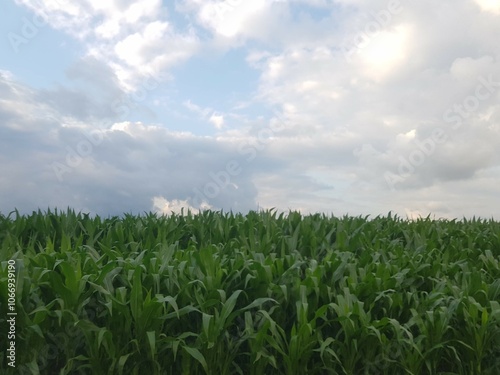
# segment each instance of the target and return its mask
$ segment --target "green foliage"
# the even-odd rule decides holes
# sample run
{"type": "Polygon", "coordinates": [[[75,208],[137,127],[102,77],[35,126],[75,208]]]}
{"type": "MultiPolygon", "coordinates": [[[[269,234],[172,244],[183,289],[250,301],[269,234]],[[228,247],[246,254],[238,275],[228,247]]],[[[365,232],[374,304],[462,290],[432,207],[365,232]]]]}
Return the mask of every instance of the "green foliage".
{"type": "Polygon", "coordinates": [[[15,211],[6,216],[0,214],[0,332],[7,332],[7,260],[16,260],[17,302],[16,370],[7,367],[6,340],[0,340],[0,371],[6,374],[256,374],[330,374],[334,375],[375,374],[500,374],[500,224],[491,220],[403,220],[397,217],[330,217],[319,214],[304,216],[297,212],[278,214],[274,211],[239,214],[206,211],[202,213],[166,216],[146,215],[103,218],[70,211],[64,212],[36,212],[27,216],[15,211]]]}

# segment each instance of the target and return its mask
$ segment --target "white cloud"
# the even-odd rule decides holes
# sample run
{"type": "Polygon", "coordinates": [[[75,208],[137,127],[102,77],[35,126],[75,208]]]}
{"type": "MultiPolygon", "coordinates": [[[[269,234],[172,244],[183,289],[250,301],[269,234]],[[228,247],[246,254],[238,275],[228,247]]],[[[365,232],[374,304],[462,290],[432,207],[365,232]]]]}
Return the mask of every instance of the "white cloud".
{"type": "Polygon", "coordinates": [[[225,115],[217,111],[216,111],[209,107],[202,108],[202,107],[194,103],[190,100],[188,100],[183,102],[183,106],[189,110],[197,114],[198,117],[211,124],[217,129],[219,130],[223,128],[225,121],[225,115]]]}
{"type": "Polygon", "coordinates": [[[477,84],[477,77],[496,70],[496,66],[495,59],[491,56],[486,55],[478,58],[472,57],[459,57],[454,60],[450,68],[450,73],[453,79],[459,82],[462,82],[468,86],[477,84]]]}
{"type": "Polygon", "coordinates": [[[86,0],[77,3],[60,0],[17,0],[37,14],[42,14],[53,28],[62,30],[80,40],[86,48],[88,54],[104,62],[114,70],[123,88],[129,91],[134,91],[146,75],[154,75],[158,77],[164,71],[192,56],[197,51],[198,39],[192,31],[180,32],[174,29],[165,17],[161,0],[149,0],[124,3],[119,0],[102,1],[86,0]]]}
{"type": "Polygon", "coordinates": [[[201,2],[198,13],[198,18],[203,25],[211,29],[216,33],[226,37],[234,37],[245,32],[252,19],[269,7],[272,1],[264,0],[245,1],[241,0],[225,0],[219,1],[201,2]]]}
{"type": "MultiPolygon", "coordinates": [[[[493,125],[500,115],[494,97],[500,98],[500,89],[486,100],[480,102],[479,108],[464,119],[464,126],[455,132],[443,118],[445,111],[474,93],[479,77],[491,74],[499,81],[500,48],[492,45],[484,35],[498,29],[498,25],[487,22],[481,23],[482,30],[467,34],[460,33],[457,25],[469,22],[473,14],[465,2],[454,8],[452,14],[453,23],[443,28],[443,15],[452,12],[447,1],[430,16],[415,5],[408,6],[362,48],[348,61],[342,50],[336,49],[332,38],[324,33],[323,47],[309,48],[289,40],[285,49],[277,52],[255,51],[249,54],[249,62],[261,72],[260,96],[278,106],[295,109],[290,113],[295,124],[279,134],[279,140],[270,145],[269,153],[293,169],[274,177],[266,173],[259,174],[259,203],[272,206],[276,198],[285,207],[288,201],[304,207],[303,197],[309,194],[319,202],[327,201],[320,187],[306,186],[312,177],[306,173],[298,180],[296,174],[316,168],[323,168],[323,174],[341,194],[331,193],[330,198],[342,199],[330,205],[346,210],[363,211],[363,207],[392,207],[401,213],[414,210],[425,212],[432,210],[447,216],[464,212],[459,203],[447,198],[447,183],[454,183],[456,190],[465,193],[466,184],[500,163],[500,154],[493,144],[493,139],[498,139],[498,127],[493,125]],[[415,152],[420,152],[419,146],[435,128],[444,128],[448,137],[445,144],[436,145],[432,153],[392,193],[384,177],[386,171],[397,171],[402,159],[408,159],[415,152]],[[423,204],[429,199],[446,202],[442,206],[423,204]],[[376,195],[376,202],[368,203],[376,195]]],[[[372,11],[374,5],[356,1],[360,14],[372,11]]],[[[306,198],[310,208],[318,209],[329,206],[306,198]]],[[[485,205],[483,212],[492,212],[485,205]]]]}
{"type": "Polygon", "coordinates": [[[219,114],[216,114],[215,112],[210,116],[209,120],[217,129],[221,129],[224,124],[224,116],[219,114]]]}
{"type": "Polygon", "coordinates": [[[500,14],[500,1],[496,0],[474,0],[480,7],[482,11],[490,12],[497,15],[500,14]]]}
{"type": "Polygon", "coordinates": [[[213,207],[205,202],[202,203],[200,207],[195,207],[191,206],[187,200],[179,200],[175,199],[170,201],[161,196],[152,198],[153,203],[153,207],[152,211],[158,213],[165,215],[173,214],[179,214],[184,213],[185,215],[188,211],[194,214],[196,214],[203,210],[207,210],[213,207]]]}
{"type": "Polygon", "coordinates": [[[124,39],[118,42],[115,47],[115,51],[118,57],[127,64],[137,69],[149,61],[148,50],[155,46],[161,40],[166,37],[166,33],[168,28],[168,24],[164,22],[156,21],[150,23],[140,32],[129,35],[124,39]]]}
{"type": "Polygon", "coordinates": [[[207,117],[212,111],[212,109],[210,108],[203,108],[194,103],[190,100],[188,100],[182,103],[188,109],[191,111],[196,113],[203,117],[207,117]]]}
{"type": "Polygon", "coordinates": [[[410,45],[412,36],[411,27],[407,25],[399,25],[392,31],[388,31],[382,32],[367,46],[360,51],[360,55],[364,66],[364,71],[365,75],[375,81],[379,82],[388,76],[394,74],[399,65],[404,64],[406,60],[411,58],[408,49],[410,45]]]}

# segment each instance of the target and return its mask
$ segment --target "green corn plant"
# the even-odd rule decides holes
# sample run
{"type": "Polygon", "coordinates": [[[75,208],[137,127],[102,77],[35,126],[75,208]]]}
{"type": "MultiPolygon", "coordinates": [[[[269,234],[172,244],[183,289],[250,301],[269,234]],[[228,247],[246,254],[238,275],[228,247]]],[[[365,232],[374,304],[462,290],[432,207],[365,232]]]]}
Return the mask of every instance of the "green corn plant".
{"type": "Polygon", "coordinates": [[[0,216],[0,331],[7,332],[7,260],[16,260],[16,289],[18,369],[7,367],[5,340],[0,340],[0,372],[8,374],[90,373],[101,374],[355,374],[500,374],[499,304],[500,290],[500,223],[483,219],[433,220],[429,217],[410,221],[391,215],[373,217],[337,217],[320,214],[304,215],[298,212],[252,211],[246,214],[205,211],[198,214],[187,212],[165,216],[153,214],[98,217],[68,209],[22,214],[17,210],[0,216]]]}

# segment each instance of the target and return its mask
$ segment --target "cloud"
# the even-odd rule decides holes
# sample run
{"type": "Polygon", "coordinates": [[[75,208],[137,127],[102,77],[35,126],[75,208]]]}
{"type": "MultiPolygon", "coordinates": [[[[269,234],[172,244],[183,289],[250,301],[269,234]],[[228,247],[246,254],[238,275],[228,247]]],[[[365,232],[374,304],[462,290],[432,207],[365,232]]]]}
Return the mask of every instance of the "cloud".
{"type": "Polygon", "coordinates": [[[145,77],[153,75],[160,79],[160,75],[167,76],[166,71],[196,53],[199,44],[198,39],[192,30],[185,32],[178,31],[172,26],[162,6],[161,0],[149,0],[138,2],[125,2],[117,0],[104,1],[86,0],[76,3],[65,0],[17,0],[38,15],[42,15],[51,27],[65,32],[82,42],[87,54],[107,64],[114,72],[123,88],[133,92],[145,77]]]}
{"type": "MultiPolygon", "coordinates": [[[[220,130],[223,128],[225,121],[225,115],[216,111],[209,107],[202,108],[202,107],[197,105],[190,100],[188,100],[183,102],[183,106],[192,112],[197,113],[198,117],[212,124],[216,129],[220,130]]],[[[233,118],[236,115],[232,114],[233,118]]]]}
{"type": "Polygon", "coordinates": [[[393,31],[380,32],[382,33],[365,48],[360,52],[365,75],[374,81],[380,81],[393,73],[397,69],[399,65],[404,64],[409,57],[406,49],[409,45],[412,35],[411,27],[407,25],[400,25],[393,31]]]}
{"type": "Polygon", "coordinates": [[[210,108],[203,108],[194,103],[190,100],[188,100],[183,102],[183,105],[189,110],[198,114],[203,118],[206,118],[213,110],[210,108]]]}
{"type": "Polygon", "coordinates": [[[478,4],[482,11],[489,12],[490,12],[496,15],[500,14],[500,3],[496,0],[474,0],[476,4],[478,4]]]}
{"type": "Polygon", "coordinates": [[[206,210],[212,208],[211,206],[205,203],[198,208],[191,206],[187,200],[175,200],[169,201],[160,195],[159,197],[153,197],[153,212],[162,214],[167,215],[174,213],[175,214],[187,213],[188,211],[194,214],[198,213],[202,210],[206,210]]]}
{"type": "MultiPolygon", "coordinates": [[[[497,148],[498,132],[498,101],[500,94],[498,88],[463,119],[463,125],[457,129],[452,128],[453,124],[443,118],[447,110],[468,100],[469,105],[481,78],[493,75],[498,82],[500,49],[491,45],[485,35],[496,31],[499,27],[465,2],[455,5],[452,12],[450,2],[445,2],[429,13],[423,5],[402,3],[403,9],[362,48],[358,48],[352,59],[346,59],[345,51],[338,47],[339,39],[326,34],[315,43],[322,46],[303,46],[300,42],[288,41],[286,47],[276,52],[263,49],[249,53],[249,63],[261,72],[259,97],[283,109],[295,124],[278,134],[278,141],[269,146],[268,152],[291,167],[277,178],[263,172],[255,177],[260,180],[259,203],[274,206],[271,197],[277,198],[279,191],[295,191],[279,201],[285,206],[287,201],[305,207],[300,197],[308,196],[309,208],[336,207],[363,212],[363,207],[398,207],[400,213],[417,208],[423,212],[433,208],[445,214],[463,212],[460,206],[446,197],[447,184],[454,183],[454,189],[467,195],[464,186],[481,175],[491,173],[500,162],[497,148]],[[395,191],[391,191],[384,176],[387,171],[397,174],[402,164],[411,163],[410,157],[416,161],[395,191]],[[445,143],[435,144],[432,152],[425,154],[419,147],[438,128],[447,134],[445,143]],[[321,186],[314,185],[309,170],[318,170],[333,188],[326,196],[321,186]],[[472,18],[480,20],[478,28],[464,34],[458,27],[472,18]],[[450,203],[431,206],[423,203],[425,199],[442,200],[450,203]],[[319,201],[333,199],[330,205],[314,204],[312,195],[319,201]],[[377,201],[370,203],[369,192],[375,196],[377,201]],[[449,15],[453,21],[443,21],[444,14],[449,15]],[[417,157],[424,155],[421,165],[417,157]],[[270,188],[264,181],[274,186],[270,188]]],[[[374,18],[356,19],[359,15],[382,10],[387,5],[360,1],[344,3],[356,6],[357,12],[342,12],[347,18],[341,26],[353,24],[344,40],[349,40],[374,18]]],[[[484,212],[492,212],[484,205],[484,212]]]]}
{"type": "Polygon", "coordinates": [[[186,0],[179,6],[179,10],[192,17],[197,27],[202,29],[203,34],[208,33],[210,39],[206,42],[210,48],[223,50],[242,47],[255,43],[271,48],[286,48],[289,43],[304,45],[315,46],[321,43],[326,34],[330,32],[330,39],[338,39],[336,31],[339,23],[343,23],[343,10],[335,3],[323,1],[256,0],[251,2],[242,0],[215,0],[210,1],[194,0],[186,0]],[[310,15],[311,11],[319,10],[322,14],[321,19],[316,19],[310,15]]]}
{"type": "Polygon", "coordinates": [[[224,1],[206,2],[192,1],[200,5],[198,12],[198,18],[201,24],[208,28],[212,29],[216,33],[222,36],[230,38],[237,36],[245,31],[248,31],[248,27],[254,17],[264,13],[271,3],[265,0],[257,0],[250,2],[239,0],[226,0],[224,1]]]}
{"type": "Polygon", "coordinates": [[[214,113],[210,116],[209,120],[217,129],[221,129],[224,124],[224,116],[219,114],[214,113]]]}
{"type": "Polygon", "coordinates": [[[35,207],[70,207],[101,214],[119,214],[126,210],[137,213],[159,208],[158,197],[162,197],[169,202],[187,202],[187,207],[199,209],[208,204],[216,209],[231,209],[244,211],[255,207],[256,189],[251,178],[251,173],[235,173],[231,170],[230,181],[226,181],[228,162],[232,161],[244,165],[245,160],[231,140],[199,136],[184,132],[174,132],[160,126],[127,121],[113,123],[107,128],[99,128],[100,122],[95,119],[86,120],[86,113],[66,110],[59,100],[55,106],[53,99],[6,77],[2,74],[0,90],[8,95],[0,104],[0,145],[2,162],[0,168],[3,178],[0,187],[0,207],[3,211],[17,208],[23,213],[35,207]]]}

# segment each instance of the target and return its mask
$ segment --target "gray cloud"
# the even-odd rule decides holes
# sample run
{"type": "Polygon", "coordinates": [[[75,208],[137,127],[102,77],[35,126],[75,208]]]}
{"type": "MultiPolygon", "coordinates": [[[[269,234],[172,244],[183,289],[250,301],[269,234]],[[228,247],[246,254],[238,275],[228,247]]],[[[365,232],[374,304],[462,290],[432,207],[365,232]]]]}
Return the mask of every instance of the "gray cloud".
{"type": "MultiPolygon", "coordinates": [[[[225,170],[228,161],[233,160],[245,167],[246,162],[234,143],[230,141],[173,132],[161,127],[128,122],[116,123],[108,129],[96,130],[95,125],[85,121],[88,117],[86,112],[70,111],[60,102],[53,106],[53,100],[35,90],[29,90],[16,83],[17,95],[9,105],[0,106],[0,133],[1,159],[0,210],[4,212],[17,208],[25,212],[38,207],[64,207],[68,206],[101,214],[116,214],[126,211],[139,212],[152,210],[152,197],[162,196],[169,200],[180,199],[192,202],[196,197],[195,188],[203,192],[206,185],[214,181],[213,175],[225,170]],[[50,118],[34,117],[28,109],[33,110],[40,115],[41,108],[50,109],[50,118]],[[61,181],[57,178],[54,167],[58,165],[61,181]],[[98,139],[92,143],[91,133],[98,139]]],[[[255,198],[257,191],[251,179],[251,169],[247,168],[240,173],[231,177],[231,186],[219,182],[217,194],[202,197],[214,207],[244,211],[255,207],[255,198]]],[[[0,85],[7,93],[16,91],[5,88],[15,83],[3,79],[0,85]]]]}

